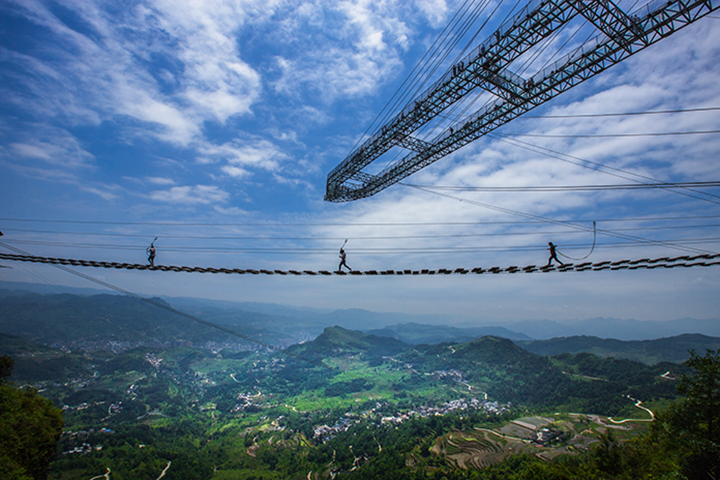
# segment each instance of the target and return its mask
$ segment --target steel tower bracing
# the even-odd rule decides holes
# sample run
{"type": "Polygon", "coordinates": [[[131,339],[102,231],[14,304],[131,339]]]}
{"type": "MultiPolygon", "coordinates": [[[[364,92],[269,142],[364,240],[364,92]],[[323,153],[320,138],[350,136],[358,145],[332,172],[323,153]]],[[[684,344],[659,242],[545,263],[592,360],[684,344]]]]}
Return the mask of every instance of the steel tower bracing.
{"type": "Polygon", "coordinates": [[[718,8],[719,1],[653,1],[629,15],[609,0],[537,0],[530,3],[517,15],[505,23],[488,39],[450,69],[436,82],[342,161],[328,176],[325,200],[335,202],[351,201],[371,196],[512,120],[688,25],[718,8]],[[577,50],[528,78],[514,74],[510,68],[512,62],[579,14],[602,32],[577,50]],[[498,99],[465,121],[452,124],[432,140],[421,140],[411,134],[477,88],[493,93],[498,99]],[[361,171],[396,145],[413,152],[374,175],[361,171]]]}

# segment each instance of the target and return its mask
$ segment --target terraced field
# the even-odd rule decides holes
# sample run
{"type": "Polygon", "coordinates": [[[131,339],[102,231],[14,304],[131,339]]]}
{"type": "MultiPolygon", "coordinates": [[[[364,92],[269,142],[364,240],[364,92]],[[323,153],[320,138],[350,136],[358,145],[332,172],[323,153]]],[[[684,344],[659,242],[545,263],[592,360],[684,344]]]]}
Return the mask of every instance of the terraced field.
{"type": "MultiPolygon", "coordinates": [[[[598,435],[604,432],[610,427],[606,418],[595,415],[585,415],[568,414],[549,417],[529,417],[521,418],[495,429],[477,428],[472,431],[456,431],[438,438],[431,449],[431,453],[445,457],[448,463],[463,469],[479,469],[499,463],[509,456],[520,454],[530,454],[545,460],[550,460],[560,455],[573,455],[588,449],[597,439],[598,435]],[[545,427],[564,433],[561,440],[544,446],[532,440],[535,433],[545,427]]],[[[626,425],[621,430],[616,427],[612,430],[622,438],[629,438],[645,427],[641,425],[626,425]]]]}

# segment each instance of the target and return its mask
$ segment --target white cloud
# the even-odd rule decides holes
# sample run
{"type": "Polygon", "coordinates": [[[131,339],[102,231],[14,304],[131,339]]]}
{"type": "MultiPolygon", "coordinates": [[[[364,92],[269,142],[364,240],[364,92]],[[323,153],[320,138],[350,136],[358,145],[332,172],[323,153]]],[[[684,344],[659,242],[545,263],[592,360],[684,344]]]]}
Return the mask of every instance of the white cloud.
{"type": "Polygon", "coordinates": [[[448,13],[448,7],[445,0],[418,0],[416,3],[421,12],[426,15],[431,26],[436,28],[444,26],[447,20],[446,17],[448,13]]]}
{"type": "Polygon", "coordinates": [[[229,194],[215,186],[200,185],[194,186],[181,186],[173,187],[168,190],[160,190],[153,192],[150,196],[152,199],[164,202],[182,204],[207,204],[225,202],[229,198],[229,194]]]}
{"type": "Polygon", "coordinates": [[[286,54],[275,56],[275,67],[281,72],[281,77],[272,83],[276,91],[294,96],[312,92],[322,101],[330,103],[341,97],[354,97],[366,95],[376,91],[378,87],[397,74],[402,65],[400,55],[410,44],[411,29],[401,18],[401,14],[408,13],[402,2],[371,2],[367,0],[318,2],[321,13],[313,9],[314,15],[296,17],[291,14],[289,22],[292,26],[281,30],[287,46],[298,45],[286,54]]]}
{"type": "Polygon", "coordinates": [[[242,140],[237,138],[236,140],[220,145],[206,144],[199,148],[201,161],[205,163],[221,162],[225,164],[220,168],[227,175],[238,178],[244,177],[251,174],[250,168],[275,172],[279,170],[281,162],[289,157],[277,146],[269,141],[261,139],[242,140]]]}
{"type": "Polygon", "coordinates": [[[42,168],[26,165],[21,163],[13,162],[0,161],[1,166],[13,171],[18,174],[31,179],[63,184],[74,186],[78,190],[96,195],[103,199],[108,201],[117,199],[122,191],[121,187],[117,185],[94,181],[88,181],[64,168],[60,168],[52,167],[48,168],[44,166],[42,168]]]}
{"type": "Polygon", "coordinates": [[[94,163],[94,156],[86,150],[78,139],[64,129],[55,128],[40,124],[28,124],[26,130],[21,134],[16,133],[13,135],[23,137],[19,141],[11,142],[7,146],[13,156],[25,160],[40,160],[50,165],[72,169],[76,169],[80,167],[88,167],[94,163]]]}
{"type": "Polygon", "coordinates": [[[87,111],[94,112],[98,119],[113,119],[119,116],[127,116],[145,123],[145,131],[173,144],[187,145],[202,135],[203,123],[209,120],[223,123],[233,116],[247,114],[261,92],[260,75],[239,57],[235,35],[248,15],[243,9],[254,5],[239,2],[225,6],[218,2],[202,2],[180,5],[175,2],[148,1],[123,11],[110,13],[102,2],[67,2],[64,7],[74,12],[81,19],[82,33],[62,21],[42,4],[27,2],[18,5],[18,10],[54,37],[55,45],[51,55],[34,57],[24,54],[6,51],[4,56],[20,66],[22,70],[36,74],[35,78],[29,77],[31,95],[19,100],[15,91],[11,93],[9,101],[23,103],[37,113],[50,112],[55,116],[69,116],[71,121],[86,122],[92,117],[87,111]],[[162,59],[175,65],[176,74],[165,68],[154,69],[152,59],[162,59]],[[171,78],[173,88],[161,88],[171,78]]]}
{"type": "Polygon", "coordinates": [[[238,167],[230,165],[226,165],[221,168],[222,172],[232,177],[237,178],[242,178],[251,175],[251,174],[248,170],[238,167]]]}
{"type": "Polygon", "coordinates": [[[173,179],[162,177],[147,177],[146,180],[151,183],[157,185],[173,185],[176,183],[173,179]]]}
{"type": "Polygon", "coordinates": [[[224,208],[216,205],[214,208],[215,211],[223,215],[231,215],[235,216],[246,215],[248,214],[248,212],[237,207],[224,208]]]}

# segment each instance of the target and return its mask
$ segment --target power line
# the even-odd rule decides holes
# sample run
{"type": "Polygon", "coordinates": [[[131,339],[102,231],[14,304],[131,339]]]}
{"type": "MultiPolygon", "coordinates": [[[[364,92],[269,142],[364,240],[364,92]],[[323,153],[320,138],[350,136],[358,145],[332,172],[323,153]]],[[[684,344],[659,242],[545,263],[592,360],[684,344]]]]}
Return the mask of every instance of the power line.
{"type": "MultiPolygon", "coordinates": [[[[564,225],[581,230],[588,230],[585,226],[573,223],[518,211],[474,201],[419,187],[414,187],[411,185],[398,182],[399,184],[412,187],[436,195],[441,196],[461,202],[466,203],[484,208],[514,215],[522,216],[528,218],[533,218],[551,223],[564,225]]],[[[664,246],[681,250],[706,253],[710,252],[667,242],[646,239],[639,237],[635,237],[623,234],[619,234],[604,230],[597,230],[603,234],[615,237],[635,240],[641,243],[645,243],[664,246]]]]}
{"type": "MultiPolygon", "coordinates": [[[[654,178],[607,165],[560,152],[546,147],[543,147],[516,139],[503,138],[494,134],[488,134],[488,136],[517,147],[568,163],[616,177],[640,183],[646,183],[643,181],[648,181],[656,183],[665,183],[654,178]]],[[[679,187],[677,190],[669,190],[677,194],[715,204],[720,204],[720,202],[707,197],[720,198],[720,197],[706,192],[698,191],[688,188],[679,187]]]]}
{"type": "Polygon", "coordinates": [[[605,113],[593,114],[552,115],[524,115],[519,118],[521,119],[563,119],[586,118],[612,117],[631,116],[666,114],[698,112],[716,111],[720,111],[720,107],[702,107],[700,108],[665,110],[646,111],[634,112],[605,113]]]}
{"type": "Polygon", "coordinates": [[[720,187],[720,181],[709,181],[707,182],[678,182],[656,183],[644,184],[646,183],[626,184],[596,185],[563,185],[541,186],[529,186],[507,187],[502,186],[494,187],[451,186],[431,185],[414,185],[435,190],[466,191],[489,192],[549,192],[572,191],[624,190],[647,189],[688,188],[711,187],[720,187]]]}
{"type": "MultiPolygon", "coordinates": [[[[0,221],[6,221],[36,223],[82,224],[99,225],[146,226],[186,226],[190,227],[195,226],[205,227],[210,226],[235,226],[272,227],[299,226],[303,227],[312,226],[372,227],[423,226],[483,225],[548,223],[543,221],[491,221],[469,222],[361,222],[349,223],[345,222],[311,223],[221,223],[167,222],[127,222],[105,221],[69,220],[17,218],[0,218],[0,221]]],[[[720,215],[696,215],[694,216],[658,216],[611,218],[597,219],[598,222],[651,221],[684,220],[689,219],[707,219],[720,218],[720,215]]],[[[573,219],[567,221],[593,221],[591,220],[573,219]]],[[[567,156],[591,163],[592,162],[567,155],[567,156]]],[[[151,235],[143,235],[144,238],[151,235]]]]}
{"type": "MultiPolygon", "coordinates": [[[[259,254],[268,255],[275,254],[328,255],[337,253],[337,248],[331,247],[219,247],[212,248],[204,247],[188,247],[170,246],[162,249],[163,252],[205,254],[219,253],[226,254],[259,254]]],[[[353,254],[376,255],[390,254],[394,255],[401,254],[405,255],[414,254],[439,253],[461,253],[469,251],[481,251],[487,249],[495,251],[512,250],[520,246],[458,246],[414,247],[405,245],[401,247],[378,247],[356,246],[352,248],[353,254]]],[[[53,247],[74,248],[120,251],[139,251],[142,246],[89,244],[33,241],[26,241],[18,240],[7,243],[17,245],[28,245],[53,247]]],[[[621,234],[617,232],[637,229],[625,230],[601,230],[605,235],[632,240],[631,246],[643,247],[650,243],[664,246],[668,242],[681,242],[685,244],[708,244],[720,242],[720,237],[710,237],[689,239],[685,238],[667,240],[666,242],[647,240],[621,234]]],[[[582,230],[562,231],[529,233],[525,232],[515,233],[481,234],[476,237],[545,236],[551,235],[556,236],[573,234],[589,233],[582,230]]],[[[544,247],[529,246],[522,249],[539,250],[544,250],[544,247]]],[[[587,246],[584,244],[572,244],[578,248],[587,246]]],[[[467,236],[459,235],[455,238],[467,238],[476,236],[467,236]]],[[[601,245],[627,245],[619,244],[602,243],[601,245]]]]}
{"type": "Polygon", "coordinates": [[[716,134],[720,133],[720,130],[709,130],[707,131],[666,132],[627,133],[607,134],[579,134],[575,135],[561,134],[525,134],[521,133],[513,134],[494,134],[498,137],[527,137],[550,138],[611,138],[634,137],[641,137],[648,136],[652,137],[667,136],[697,135],[708,134],[716,134]]]}
{"type": "MultiPolygon", "coordinates": [[[[214,236],[163,235],[163,239],[192,240],[224,240],[247,241],[284,241],[288,240],[299,241],[340,241],[346,238],[350,238],[354,240],[393,240],[416,239],[450,238],[496,236],[535,235],[578,233],[574,229],[569,231],[539,232],[515,232],[468,234],[424,235],[361,236],[315,237],[280,237],[214,236]]],[[[42,234],[91,236],[96,237],[139,238],[146,238],[146,235],[117,233],[74,232],[62,231],[4,228],[9,232],[16,232],[42,234]]],[[[695,224],[693,225],[676,225],[653,227],[614,228],[610,231],[675,230],[679,229],[688,230],[694,229],[720,227],[720,224],[695,224]]],[[[127,248],[138,248],[144,245],[124,245],[56,242],[40,240],[15,239],[6,241],[16,241],[31,242],[35,244],[66,246],[101,246],[127,248]]],[[[170,246],[163,246],[163,250],[176,247],[170,246]]],[[[435,188],[419,185],[415,186],[431,189],[435,188]]],[[[602,220],[607,223],[612,220],[602,220]]]]}

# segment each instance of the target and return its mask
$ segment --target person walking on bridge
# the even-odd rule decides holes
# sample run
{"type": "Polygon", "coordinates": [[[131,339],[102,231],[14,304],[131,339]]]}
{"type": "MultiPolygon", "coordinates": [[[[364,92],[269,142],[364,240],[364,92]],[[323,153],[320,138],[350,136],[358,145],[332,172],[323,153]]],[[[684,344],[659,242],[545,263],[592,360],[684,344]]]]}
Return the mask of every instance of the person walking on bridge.
{"type": "Polygon", "coordinates": [[[146,251],[148,255],[148,262],[150,266],[154,266],[154,260],[156,256],[156,249],[154,246],[154,241],[153,241],[150,246],[146,249],[146,251]]]}
{"type": "Polygon", "coordinates": [[[343,266],[347,268],[349,270],[347,271],[352,271],[351,267],[348,266],[346,262],[346,258],[347,256],[345,250],[341,248],[339,253],[340,263],[337,271],[341,271],[343,266]]]}
{"type": "Polygon", "coordinates": [[[552,242],[548,242],[549,247],[550,248],[546,249],[550,251],[550,257],[546,266],[545,265],[546,268],[551,266],[553,260],[557,261],[560,265],[560,266],[564,266],[565,264],[558,259],[556,249],[557,247],[552,242]]]}

